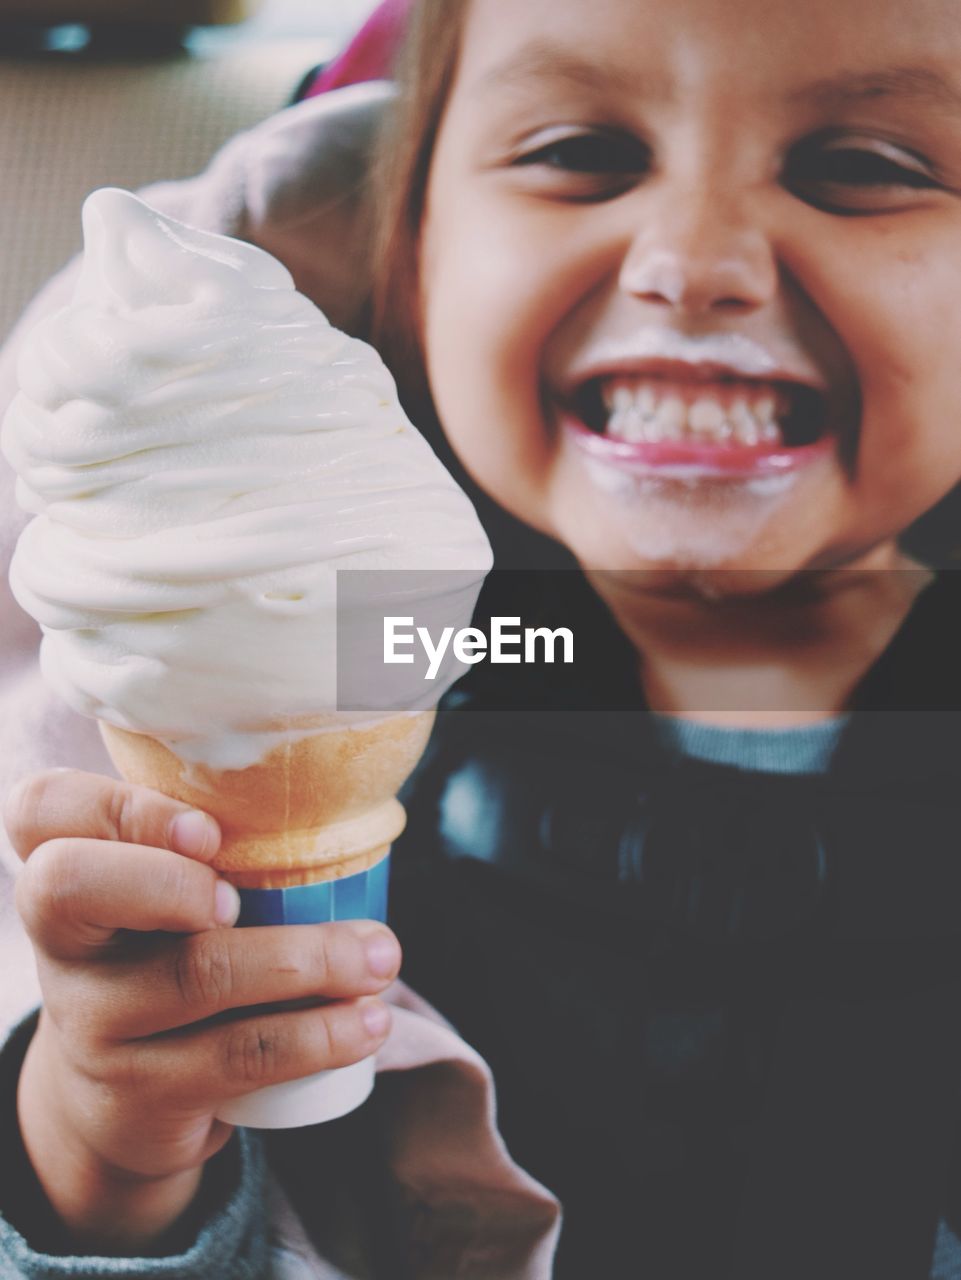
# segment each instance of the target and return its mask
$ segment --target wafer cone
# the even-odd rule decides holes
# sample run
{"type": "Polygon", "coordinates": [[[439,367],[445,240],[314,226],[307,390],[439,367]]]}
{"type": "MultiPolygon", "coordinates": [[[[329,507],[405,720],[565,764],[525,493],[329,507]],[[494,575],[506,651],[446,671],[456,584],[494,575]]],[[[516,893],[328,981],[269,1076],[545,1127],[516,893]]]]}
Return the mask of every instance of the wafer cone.
{"type": "Polygon", "coordinates": [[[157,739],[100,722],[101,733],[116,768],[127,781],[146,785],[211,814],[221,824],[222,846],[213,866],[239,889],[283,888],[332,880],[361,872],[381,860],[405,825],[405,812],[395,796],[421,757],[433,724],[433,710],[349,728],[327,728],[275,747],[257,765],[235,770],[218,770],[184,761],[157,739]]]}

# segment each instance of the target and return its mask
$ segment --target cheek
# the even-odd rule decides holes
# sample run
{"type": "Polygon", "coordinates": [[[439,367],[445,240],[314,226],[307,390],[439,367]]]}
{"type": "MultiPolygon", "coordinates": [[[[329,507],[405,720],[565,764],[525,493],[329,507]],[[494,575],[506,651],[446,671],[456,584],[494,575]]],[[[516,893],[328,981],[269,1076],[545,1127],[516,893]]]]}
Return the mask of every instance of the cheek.
{"type": "Polygon", "coordinates": [[[531,354],[536,352],[553,321],[545,287],[553,277],[549,259],[519,238],[516,225],[507,224],[477,202],[443,202],[431,213],[425,225],[422,292],[428,354],[434,353],[437,377],[445,377],[448,368],[470,362],[485,366],[484,376],[493,375],[495,384],[531,367],[531,354]]]}
{"type": "Polygon", "coordinates": [[[961,401],[961,219],[955,214],[937,219],[920,211],[893,219],[857,220],[836,230],[830,242],[822,235],[817,263],[798,264],[798,277],[837,335],[854,366],[861,402],[861,429],[857,449],[857,482],[870,482],[874,499],[903,508],[910,500],[924,510],[961,478],[961,432],[956,428],[956,407],[961,401]]]}
{"type": "Polygon", "coordinates": [[[866,354],[863,382],[867,388],[924,397],[941,391],[946,378],[961,390],[961,381],[956,372],[961,366],[956,354],[961,348],[961,226],[955,238],[940,247],[935,240],[916,252],[903,248],[890,258],[866,263],[859,329],[864,335],[866,354]]]}
{"type": "Polygon", "coordinates": [[[961,388],[961,236],[940,250],[933,243],[917,254],[903,252],[873,278],[871,302],[864,325],[866,357],[862,362],[863,430],[861,454],[865,468],[885,477],[892,491],[903,499],[913,490],[926,508],[961,478],[961,437],[956,420],[961,388]]]}
{"type": "MultiPolygon", "coordinates": [[[[558,280],[559,267],[541,238],[520,233],[517,221],[510,221],[479,201],[436,199],[426,217],[422,242],[421,307],[426,364],[435,404],[449,440],[474,478],[513,510],[544,488],[551,461],[550,435],[541,407],[542,358],[551,334],[567,312],[568,300],[558,280]]],[[[522,517],[537,520],[532,512],[525,510],[522,517]]]]}

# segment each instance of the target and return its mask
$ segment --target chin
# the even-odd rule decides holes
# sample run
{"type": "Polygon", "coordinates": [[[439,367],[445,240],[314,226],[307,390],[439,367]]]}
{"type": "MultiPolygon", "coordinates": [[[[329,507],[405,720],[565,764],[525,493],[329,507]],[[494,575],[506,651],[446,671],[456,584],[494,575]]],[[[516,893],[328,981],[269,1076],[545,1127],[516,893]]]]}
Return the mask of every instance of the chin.
{"type": "Polygon", "coordinates": [[[807,568],[816,552],[803,537],[791,552],[752,512],[742,519],[686,520],[675,511],[660,510],[654,517],[621,511],[621,519],[596,520],[589,537],[564,537],[563,528],[558,536],[570,546],[585,569],[639,577],[647,590],[684,591],[714,597],[755,595],[777,588],[807,568]]]}
{"type": "Polygon", "coordinates": [[[612,566],[608,563],[585,567],[591,575],[606,579],[610,587],[623,594],[715,603],[722,601],[749,600],[780,590],[796,579],[803,570],[760,568],[730,565],[716,565],[641,563],[636,561],[631,566],[612,566]]]}

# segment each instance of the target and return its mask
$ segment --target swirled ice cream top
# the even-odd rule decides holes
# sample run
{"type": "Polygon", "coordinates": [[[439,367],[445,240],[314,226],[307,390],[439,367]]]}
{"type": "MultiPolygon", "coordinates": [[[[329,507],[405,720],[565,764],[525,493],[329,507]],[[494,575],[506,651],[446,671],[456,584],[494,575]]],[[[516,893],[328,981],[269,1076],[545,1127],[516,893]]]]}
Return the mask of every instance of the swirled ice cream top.
{"type": "MultiPolygon", "coordinates": [[[[155,211],[128,192],[104,188],[88,198],[83,210],[84,258],[72,304],[43,321],[25,341],[19,368],[20,390],[3,423],[2,449],[19,474],[18,499],[35,516],[20,539],[10,574],[18,602],[41,623],[43,673],[65,699],[81,712],[168,740],[187,758],[237,768],[258,758],[275,735],[337,709],[336,570],[452,570],[458,610],[469,613],[492,557],[471,504],[402,412],[391,376],[372,347],[339,332],[295,286],[285,266],[255,246],[187,227],[155,211]]],[[[443,678],[420,693],[422,706],[444,692],[443,678]]]]}

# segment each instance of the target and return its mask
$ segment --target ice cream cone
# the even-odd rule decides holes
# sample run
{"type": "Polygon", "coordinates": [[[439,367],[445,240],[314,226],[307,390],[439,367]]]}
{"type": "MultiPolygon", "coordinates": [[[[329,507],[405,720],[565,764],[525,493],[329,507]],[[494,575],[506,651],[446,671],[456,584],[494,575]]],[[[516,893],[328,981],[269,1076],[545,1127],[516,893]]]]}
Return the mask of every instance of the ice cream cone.
{"type": "MultiPolygon", "coordinates": [[[[213,866],[241,892],[236,926],[319,925],[353,919],[386,920],[390,846],[406,822],[396,795],[426,747],[434,712],[399,712],[441,698],[465,666],[452,658],[427,676],[411,656],[388,657],[386,622],[400,614],[455,631],[468,622],[493,555],[472,505],[403,411],[393,379],[374,349],[337,329],[296,286],[288,268],[258,247],[180,223],[121,190],[103,189],[84,203],[84,257],[71,301],[24,343],[23,384],[3,422],[3,444],[33,519],[19,540],[9,577],[18,602],[42,625],[44,675],[76,711],[99,717],[108,750],[122,776],[210,813],[220,824],[223,840],[213,866]],[[337,708],[388,708],[349,728],[337,708]],[[308,708],[310,721],[286,719],[292,708],[308,708]]],[[[372,1087],[374,1063],[367,1059],[225,1102],[220,1119],[263,1127],[316,1123],[357,1107],[372,1087]]]]}
{"type": "MultiPolygon", "coordinates": [[[[118,771],[130,782],[147,785],[215,816],[222,830],[222,845],[213,866],[241,890],[241,924],[307,924],[362,917],[386,920],[387,856],[391,843],[405,827],[405,812],[395,795],[419,761],[433,725],[434,711],[398,715],[354,727],[321,727],[302,737],[303,726],[275,726],[285,738],[253,766],[230,770],[185,761],[159,739],[100,722],[101,733],[118,771]],[[297,906],[275,910],[275,899],[296,900],[297,906]]],[[[267,1129],[295,1127],[334,1119],[358,1107],[373,1090],[376,1060],[370,1056],[346,1067],[325,1070],[305,1078],[272,1085],[225,1102],[216,1115],[226,1123],[267,1129]]]]}
{"type": "Polygon", "coordinates": [[[275,889],[333,880],[359,873],[380,861],[405,825],[405,812],[395,796],[421,757],[433,724],[434,711],[399,715],[357,727],[325,728],[274,747],[258,764],[227,771],[185,762],[160,740],[101,722],[101,733],[116,768],[127,781],[146,785],[211,814],[221,824],[222,845],[213,867],[240,889],[275,889]]]}

